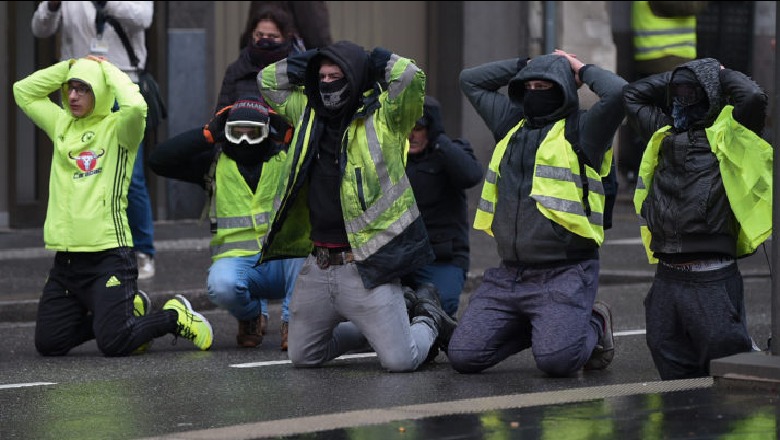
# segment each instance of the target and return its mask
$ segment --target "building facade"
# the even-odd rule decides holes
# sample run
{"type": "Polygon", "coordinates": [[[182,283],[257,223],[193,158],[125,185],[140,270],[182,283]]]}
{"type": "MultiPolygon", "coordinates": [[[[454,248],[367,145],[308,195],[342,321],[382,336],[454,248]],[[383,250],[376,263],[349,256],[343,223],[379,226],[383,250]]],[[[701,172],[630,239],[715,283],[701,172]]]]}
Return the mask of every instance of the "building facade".
{"type": "MultiPolygon", "coordinates": [[[[453,137],[469,138],[484,166],[488,163],[495,142],[460,91],[458,77],[461,69],[497,59],[544,54],[558,47],[578,55],[581,60],[614,70],[630,80],[631,68],[630,2],[504,1],[439,1],[384,2],[328,1],[333,40],[348,39],[369,49],[379,45],[416,60],[427,74],[428,93],[437,97],[443,106],[446,131],[453,137]]],[[[156,142],[206,122],[210,117],[226,66],[239,55],[239,37],[246,23],[249,1],[200,2],[160,1],[155,2],[155,19],[147,34],[148,57],[147,67],[156,77],[166,98],[169,117],[157,133],[156,142]]],[[[4,2],[0,2],[0,45],[8,55],[0,61],[0,98],[0,141],[7,147],[0,149],[0,230],[42,227],[45,216],[51,143],[14,105],[11,87],[14,81],[57,61],[58,38],[37,39],[31,34],[30,21],[38,2],[4,2]]],[[[722,60],[738,53],[731,66],[747,72],[774,97],[775,54],[770,42],[775,35],[775,2],[713,2],[699,36],[713,56],[722,60]]],[[[159,177],[146,169],[156,221],[199,218],[206,198],[199,187],[159,177]]],[[[593,97],[588,90],[581,90],[583,105],[587,106],[593,97]]],[[[469,197],[474,208],[480,189],[475,187],[469,197]]],[[[145,149],[148,156],[156,139],[145,149]]],[[[618,161],[620,139],[616,137],[618,161]]]]}

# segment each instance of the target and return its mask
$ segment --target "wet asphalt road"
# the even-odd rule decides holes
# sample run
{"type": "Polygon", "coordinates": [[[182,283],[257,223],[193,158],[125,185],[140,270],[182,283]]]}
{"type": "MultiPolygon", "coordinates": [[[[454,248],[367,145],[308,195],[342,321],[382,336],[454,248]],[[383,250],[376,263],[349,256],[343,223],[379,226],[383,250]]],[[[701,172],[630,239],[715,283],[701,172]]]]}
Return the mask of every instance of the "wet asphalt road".
{"type": "MultiPolygon", "coordinates": [[[[602,255],[601,298],[612,306],[616,336],[616,357],[609,369],[565,379],[549,379],[536,369],[529,352],[520,353],[480,375],[460,375],[450,368],[444,355],[413,374],[384,373],[373,353],[357,354],[317,369],[293,369],[279,347],[278,301],[272,307],[269,331],[261,348],[240,350],[235,344],[236,322],[226,312],[212,309],[204,311],[215,331],[215,344],[209,352],[199,352],[187,341],[167,336],[156,340],[148,353],[126,358],[102,358],[93,341],[60,358],[41,358],[33,348],[34,325],[29,318],[47,256],[28,248],[8,246],[0,259],[1,271],[7,275],[0,298],[0,439],[232,438],[286,437],[291,438],[486,438],[505,429],[509,434],[495,438],[545,437],[543,426],[564,419],[544,417],[546,403],[568,406],[575,416],[588,409],[574,403],[591,399],[613,408],[610,416],[587,416],[612,420],[612,432],[592,438],[629,438],[622,434],[636,427],[629,420],[651,418],[647,413],[630,410],[643,393],[690,389],[669,407],[679,409],[682,401],[695,402],[699,392],[709,396],[689,409],[692,423],[664,433],[669,439],[712,426],[707,421],[715,401],[723,401],[707,380],[660,384],[644,340],[643,297],[649,287],[653,268],[646,264],[631,211],[627,205],[616,213],[616,227],[608,232],[602,255]]],[[[180,236],[190,226],[184,225],[160,240],[157,278],[142,284],[158,308],[172,293],[183,292],[200,308],[209,307],[203,295],[208,258],[202,235],[180,236]]],[[[763,253],[742,261],[750,331],[763,349],[771,332],[769,268],[763,253]]],[[[472,284],[491,262],[492,248],[478,239],[472,284]]],[[[731,396],[736,408],[747,403],[731,396]]],[[[764,401],[751,401],[760,410],[764,401]]],[[[6,243],[22,239],[6,236],[6,243]]],[[[751,399],[764,398],[753,393],[751,399]]]]}

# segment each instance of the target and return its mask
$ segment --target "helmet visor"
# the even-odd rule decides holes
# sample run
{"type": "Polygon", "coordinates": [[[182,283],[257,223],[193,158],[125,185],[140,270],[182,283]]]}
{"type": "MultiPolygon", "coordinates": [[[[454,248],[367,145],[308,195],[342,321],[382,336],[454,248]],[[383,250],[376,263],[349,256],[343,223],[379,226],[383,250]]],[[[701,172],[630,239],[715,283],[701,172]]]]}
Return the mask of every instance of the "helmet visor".
{"type": "Polygon", "coordinates": [[[269,125],[263,122],[249,121],[231,121],[226,123],[225,128],[225,136],[228,141],[235,144],[245,141],[249,144],[258,144],[265,140],[269,133],[269,125]]]}

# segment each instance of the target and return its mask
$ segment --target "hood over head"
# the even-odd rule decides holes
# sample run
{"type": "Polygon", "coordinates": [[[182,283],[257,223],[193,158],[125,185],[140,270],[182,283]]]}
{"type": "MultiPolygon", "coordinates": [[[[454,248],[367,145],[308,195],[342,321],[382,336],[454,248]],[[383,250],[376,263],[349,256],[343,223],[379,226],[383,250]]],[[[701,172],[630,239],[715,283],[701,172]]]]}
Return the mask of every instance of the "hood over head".
{"type": "Polygon", "coordinates": [[[363,47],[348,41],[338,41],[319,50],[308,62],[305,77],[305,91],[309,103],[319,115],[339,116],[353,112],[359,107],[364,92],[374,85],[370,82],[369,69],[369,55],[363,47]],[[319,78],[319,70],[322,60],[326,58],[338,65],[342,70],[347,81],[349,95],[347,103],[334,112],[325,108],[320,95],[319,78]]]}
{"type": "Polygon", "coordinates": [[[66,80],[61,89],[63,108],[69,111],[68,100],[68,81],[78,81],[89,85],[94,96],[94,110],[84,117],[100,116],[103,117],[111,113],[115,101],[115,97],[106,83],[103,70],[99,62],[85,58],[81,58],[76,60],[71,66],[66,80]]]}
{"type": "Polygon", "coordinates": [[[701,86],[708,101],[708,106],[704,120],[704,125],[708,125],[713,122],[726,104],[725,96],[721,93],[720,76],[720,70],[721,64],[718,60],[711,58],[703,58],[684,63],[675,69],[672,74],[669,85],[667,97],[669,108],[672,108],[672,86],[676,84],[695,81],[701,86]]]}
{"type": "Polygon", "coordinates": [[[417,122],[418,125],[424,125],[427,129],[427,136],[430,145],[433,145],[440,134],[444,133],[443,120],[441,112],[441,105],[434,97],[426,95],[424,99],[423,115],[417,122]]]}
{"type": "Polygon", "coordinates": [[[531,80],[545,80],[556,84],[563,96],[563,105],[548,115],[527,118],[532,125],[544,125],[566,117],[570,113],[579,109],[579,101],[576,82],[570,63],[564,56],[549,54],[531,59],[527,64],[508,84],[508,94],[511,100],[518,104],[522,104],[526,93],[525,82],[531,80]]]}

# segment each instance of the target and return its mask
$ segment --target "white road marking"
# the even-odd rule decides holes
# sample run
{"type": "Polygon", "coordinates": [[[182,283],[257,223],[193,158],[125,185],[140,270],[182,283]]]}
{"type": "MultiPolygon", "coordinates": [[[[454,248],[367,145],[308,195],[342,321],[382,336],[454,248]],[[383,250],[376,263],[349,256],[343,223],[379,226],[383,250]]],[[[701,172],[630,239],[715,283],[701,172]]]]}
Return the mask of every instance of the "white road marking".
{"type": "MultiPolygon", "coordinates": [[[[237,364],[230,365],[230,367],[235,368],[252,368],[265,366],[287,364],[292,363],[288,359],[283,361],[272,361],[260,362],[237,364]]],[[[343,355],[336,358],[335,360],[357,359],[360,358],[376,357],[377,356],[375,352],[368,352],[370,353],[365,353],[349,355],[343,355]]]]}
{"type": "Polygon", "coordinates": [[[23,387],[43,386],[50,385],[56,385],[56,383],[46,382],[36,382],[32,383],[26,383],[12,384],[0,385],[0,389],[20,388],[23,387]]]}
{"type": "MultiPolygon", "coordinates": [[[[287,360],[280,361],[270,361],[234,364],[230,365],[231,368],[253,368],[277,365],[291,364],[291,361],[287,360]]],[[[377,356],[375,352],[368,352],[370,353],[365,353],[349,355],[344,355],[337,358],[334,360],[342,360],[364,358],[375,357],[377,356]]],[[[642,329],[637,329],[635,330],[630,330],[619,332],[614,332],[614,337],[623,336],[629,336],[642,335],[646,333],[646,330],[642,329]]]]}
{"type": "Polygon", "coordinates": [[[642,243],[641,237],[637,237],[635,238],[616,239],[610,240],[605,240],[603,244],[606,245],[641,245],[642,243]]]}

